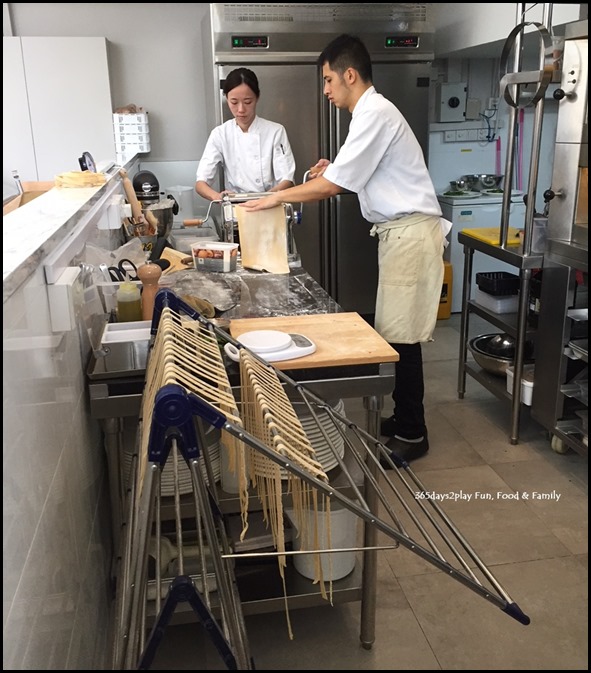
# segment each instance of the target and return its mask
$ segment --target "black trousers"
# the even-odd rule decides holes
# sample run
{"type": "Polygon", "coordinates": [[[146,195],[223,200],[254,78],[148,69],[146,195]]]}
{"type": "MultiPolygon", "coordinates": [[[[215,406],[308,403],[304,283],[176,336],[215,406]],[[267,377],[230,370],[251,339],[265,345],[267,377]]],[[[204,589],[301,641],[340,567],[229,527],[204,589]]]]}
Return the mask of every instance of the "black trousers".
{"type": "Polygon", "coordinates": [[[412,344],[404,344],[392,343],[391,345],[399,354],[400,358],[395,367],[395,386],[392,396],[394,403],[393,415],[395,420],[396,434],[403,438],[412,439],[418,439],[426,434],[426,430],[423,401],[424,397],[424,385],[422,351],[420,343],[412,344]]]}

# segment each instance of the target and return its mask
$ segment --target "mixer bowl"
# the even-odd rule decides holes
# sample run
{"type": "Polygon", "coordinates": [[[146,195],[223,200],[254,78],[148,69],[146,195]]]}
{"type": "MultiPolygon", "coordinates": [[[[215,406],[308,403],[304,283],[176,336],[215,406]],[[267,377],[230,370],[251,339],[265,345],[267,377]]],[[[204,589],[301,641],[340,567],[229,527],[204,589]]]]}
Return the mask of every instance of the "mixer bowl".
{"type": "Polygon", "coordinates": [[[173,207],[166,207],[167,208],[150,207],[149,210],[154,215],[158,222],[157,236],[160,237],[168,238],[172,229],[174,217],[173,207]]]}

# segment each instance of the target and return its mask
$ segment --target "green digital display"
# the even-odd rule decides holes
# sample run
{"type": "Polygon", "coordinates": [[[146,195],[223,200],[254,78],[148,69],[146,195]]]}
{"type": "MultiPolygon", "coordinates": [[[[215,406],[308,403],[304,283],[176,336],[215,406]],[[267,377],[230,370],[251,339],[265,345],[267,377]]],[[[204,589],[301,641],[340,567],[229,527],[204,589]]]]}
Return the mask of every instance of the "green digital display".
{"type": "Polygon", "coordinates": [[[405,35],[403,36],[387,36],[385,40],[385,48],[418,48],[419,44],[419,36],[409,36],[405,35]]]}
{"type": "Polygon", "coordinates": [[[250,36],[234,35],[232,38],[232,49],[251,48],[268,48],[268,36],[250,36]]]}

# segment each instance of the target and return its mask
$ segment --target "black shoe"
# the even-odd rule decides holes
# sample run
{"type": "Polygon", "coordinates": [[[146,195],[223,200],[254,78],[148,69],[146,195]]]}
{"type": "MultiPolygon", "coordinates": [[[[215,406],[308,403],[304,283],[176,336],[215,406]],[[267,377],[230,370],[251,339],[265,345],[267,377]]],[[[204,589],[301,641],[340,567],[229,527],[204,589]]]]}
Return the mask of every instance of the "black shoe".
{"type": "MultiPolygon", "coordinates": [[[[386,444],[391,453],[391,458],[398,467],[404,463],[408,463],[425,455],[429,449],[429,444],[428,439],[425,435],[420,442],[411,442],[398,438],[391,438],[386,444]]],[[[380,455],[380,463],[384,469],[392,469],[392,466],[380,455]]]]}
{"type": "Polygon", "coordinates": [[[395,423],[394,416],[389,416],[391,417],[381,419],[380,430],[381,435],[384,436],[392,437],[396,434],[395,427],[395,423]]]}

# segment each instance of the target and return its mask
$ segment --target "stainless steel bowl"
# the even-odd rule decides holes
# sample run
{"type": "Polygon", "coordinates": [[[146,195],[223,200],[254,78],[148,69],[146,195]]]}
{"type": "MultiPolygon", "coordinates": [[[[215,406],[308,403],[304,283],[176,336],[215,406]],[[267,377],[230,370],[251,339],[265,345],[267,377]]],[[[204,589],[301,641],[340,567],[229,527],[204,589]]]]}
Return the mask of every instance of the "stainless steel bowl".
{"type": "Polygon", "coordinates": [[[507,368],[512,364],[513,360],[510,358],[506,358],[498,356],[489,355],[478,350],[475,346],[475,341],[482,337],[477,337],[469,342],[469,349],[475,361],[481,368],[490,373],[499,376],[506,376],[507,368]]]}
{"type": "Polygon", "coordinates": [[[466,181],[462,179],[457,179],[459,180],[454,180],[450,181],[450,190],[453,191],[466,191],[467,189],[467,185],[466,181]]]}
{"type": "Polygon", "coordinates": [[[471,191],[481,191],[485,189],[490,189],[499,188],[504,176],[505,175],[485,174],[473,174],[471,175],[464,175],[461,179],[465,180],[468,187],[471,191]]]}
{"type": "MultiPolygon", "coordinates": [[[[500,376],[506,376],[507,368],[513,364],[515,353],[515,340],[508,334],[486,334],[477,336],[470,340],[468,346],[472,355],[479,366],[486,371],[492,374],[500,376]]],[[[531,357],[533,350],[533,346],[531,342],[526,342],[525,347],[525,363],[533,363],[531,357]]]]}
{"type": "Polygon", "coordinates": [[[495,335],[490,339],[486,341],[483,340],[480,345],[481,350],[483,350],[489,355],[514,358],[515,350],[515,339],[507,334],[501,333],[496,335],[495,335]]]}
{"type": "Polygon", "coordinates": [[[172,229],[174,217],[173,211],[173,207],[158,208],[157,205],[149,208],[150,212],[154,215],[158,223],[157,236],[167,238],[170,234],[172,229]]]}

